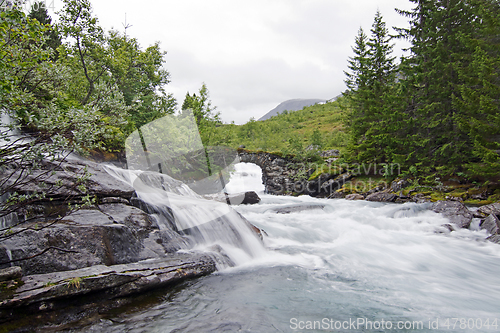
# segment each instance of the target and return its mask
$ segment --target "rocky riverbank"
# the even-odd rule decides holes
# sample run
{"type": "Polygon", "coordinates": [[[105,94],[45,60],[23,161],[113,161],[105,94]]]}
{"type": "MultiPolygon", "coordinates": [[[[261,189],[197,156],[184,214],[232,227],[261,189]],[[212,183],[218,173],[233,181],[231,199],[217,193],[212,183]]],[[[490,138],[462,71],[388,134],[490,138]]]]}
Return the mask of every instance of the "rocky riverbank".
{"type": "MultiPolygon", "coordinates": [[[[8,186],[18,193],[46,193],[38,200],[34,200],[3,220],[2,232],[0,242],[0,325],[8,331],[17,327],[22,330],[23,323],[35,313],[52,313],[47,316],[58,316],[71,304],[72,314],[64,317],[61,322],[76,320],[93,308],[104,302],[108,307],[119,306],[125,296],[171,285],[189,279],[209,274],[216,270],[216,263],[230,263],[223,253],[218,253],[216,248],[211,254],[193,252],[179,253],[180,249],[189,249],[193,247],[193,237],[176,229],[173,217],[161,225],[155,215],[154,208],[138,198],[132,186],[110,175],[104,165],[86,161],[73,160],[62,162],[47,162],[41,170],[35,170],[23,184],[17,184],[14,177],[2,177],[13,181],[8,186]],[[85,171],[89,174],[84,188],[74,186],[85,171]],[[49,171],[51,177],[39,177],[49,171]]],[[[260,200],[254,192],[231,196],[230,201],[254,203],[260,200]]]]}
{"type": "MultiPolygon", "coordinates": [[[[8,331],[18,327],[22,332],[23,321],[33,317],[35,313],[45,316],[62,316],[61,323],[77,320],[104,304],[109,308],[121,305],[127,296],[174,284],[184,280],[210,274],[216,270],[216,262],[227,261],[224,255],[215,251],[210,255],[193,252],[179,254],[178,250],[192,248],[193,239],[175,229],[175,220],[166,221],[169,226],[159,225],[152,209],[135,195],[134,188],[110,175],[102,164],[74,160],[56,164],[46,163],[43,169],[34,171],[23,185],[10,184],[17,193],[47,193],[37,201],[33,201],[15,214],[9,216],[11,226],[4,230],[0,243],[0,324],[8,331]],[[74,186],[85,169],[89,174],[84,190],[74,186]],[[48,171],[53,175],[39,183],[40,175],[48,171]],[[67,208],[68,201],[77,206],[84,205],[77,209],[67,208]],[[85,206],[84,199],[87,195],[93,200],[85,206]],[[72,314],[62,315],[69,306],[72,314]],[[48,193],[47,188],[56,189],[48,193]]],[[[347,191],[346,187],[354,177],[347,170],[337,169],[335,173],[320,173],[280,156],[267,153],[253,153],[239,150],[241,161],[258,164],[263,169],[263,182],[268,193],[279,195],[295,195],[306,194],[317,197],[386,202],[429,202],[433,198],[415,189],[407,179],[398,179],[385,186],[377,185],[364,192],[347,191]]],[[[476,210],[471,210],[457,197],[450,196],[448,200],[436,201],[429,208],[449,218],[449,231],[470,227],[472,222],[490,234],[489,240],[500,244],[500,203],[485,205],[476,210]]],[[[231,203],[257,203],[261,200],[254,191],[244,194],[227,196],[215,195],[208,199],[231,203]]],[[[276,210],[276,214],[287,214],[298,207],[286,207],[276,210]]],[[[299,209],[321,209],[321,206],[307,206],[299,209]]],[[[262,232],[255,228],[255,232],[262,238],[262,232]]]]}
{"type": "MultiPolygon", "coordinates": [[[[498,191],[498,185],[490,184],[491,188],[475,188],[465,186],[457,180],[446,185],[437,180],[435,186],[426,186],[418,185],[418,180],[413,180],[401,177],[389,183],[378,174],[373,177],[379,181],[373,181],[372,177],[367,177],[362,180],[356,179],[355,172],[341,166],[337,167],[333,164],[338,156],[338,151],[329,151],[321,152],[322,158],[327,158],[326,162],[331,164],[326,168],[321,164],[297,162],[279,155],[265,152],[254,152],[239,148],[238,152],[242,162],[253,163],[261,167],[262,171],[262,180],[267,193],[277,195],[309,195],[315,197],[335,199],[342,198],[349,200],[363,200],[379,202],[393,202],[397,203],[412,202],[424,203],[433,202],[431,209],[446,216],[450,220],[449,229],[469,228],[473,219],[478,219],[479,228],[487,230],[491,236],[487,239],[500,244],[500,203],[491,203],[485,200],[498,191]],[[471,199],[484,204],[477,210],[471,210],[463,203],[464,199],[471,199]]],[[[362,167],[374,173],[375,167],[362,167]]]]}

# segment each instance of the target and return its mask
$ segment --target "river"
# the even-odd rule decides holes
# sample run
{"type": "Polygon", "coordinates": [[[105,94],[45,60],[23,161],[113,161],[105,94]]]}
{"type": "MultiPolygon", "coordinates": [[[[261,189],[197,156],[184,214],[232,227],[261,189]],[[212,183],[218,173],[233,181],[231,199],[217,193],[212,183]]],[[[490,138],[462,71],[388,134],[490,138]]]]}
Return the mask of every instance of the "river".
{"type": "Polygon", "coordinates": [[[186,282],[169,291],[159,291],[117,313],[107,313],[96,323],[71,331],[100,332],[389,332],[498,332],[500,323],[500,246],[486,241],[486,231],[462,230],[450,233],[443,225],[448,221],[440,215],[429,210],[426,204],[390,204],[361,201],[317,199],[305,196],[297,197],[280,197],[263,194],[260,170],[256,165],[237,164],[227,188],[231,193],[246,190],[257,190],[263,201],[255,205],[239,205],[234,208],[250,221],[267,233],[264,242],[266,250],[252,258],[204,278],[186,282]]]}

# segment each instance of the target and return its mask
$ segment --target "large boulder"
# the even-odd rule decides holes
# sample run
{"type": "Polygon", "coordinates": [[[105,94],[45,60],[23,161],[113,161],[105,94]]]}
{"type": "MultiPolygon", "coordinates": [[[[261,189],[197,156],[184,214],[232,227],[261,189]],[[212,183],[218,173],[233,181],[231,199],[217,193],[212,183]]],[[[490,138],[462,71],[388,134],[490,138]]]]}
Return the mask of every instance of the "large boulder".
{"type": "Polygon", "coordinates": [[[18,170],[14,172],[7,168],[0,170],[0,178],[7,179],[3,185],[12,192],[23,193],[45,193],[48,198],[57,199],[66,199],[70,197],[79,197],[88,194],[99,198],[110,197],[118,197],[130,199],[134,193],[133,187],[114,177],[107,172],[104,165],[88,161],[75,160],[62,161],[44,161],[43,165],[27,174],[25,170],[18,170]],[[88,173],[88,179],[83,183],[86,187],[86,192],[82,192],[77,185],[82,177],[88,173]],[[24,180],[21,182],[16,180],[20,178],[24,180]]]}
{"type": "Polygon", "coordinates": [[[487,205],[486,205],[479,207],[477,211],[476,212],[480,214],[480,216],[486,217],[492,214],[495,215],[500,215],[500,203],[495,203],[487,205]]]}
{"type": "Polygon", "coordinates": [[[451,223],[456,225],[461,228],[469,228],[473,215],[462,202],[456,201],[438,201],[432,204],[431,209],[432,210],[437,213],[440,213],[444,216],[449,219],[451,223]]]}
{"type": "MultiPolygon", "coordinates": [[[[99,207],[101,209],[81,209],[67,216],[56,222],[47,222],[27,223],[12,229],[12,236],[2,241],[0,248],[0,262],[12,261],[23,269],[25,275],[71,270],[102,264],[106,265],[125,264],[151,258],[165,257],[168,252],[174,251],[186,246],[188,242],[178,234],[166,228],[160,229],[155,220],[143,211],[135,207],[119,204],[106,204],[99,207]]],[[[0,268],[4,268],[10,264],[3,264],[0,268]]]]}
{"type": "Polygon", "coordinates": [[[482,229],[483,229],[487,230],[489,234],[494,235],[499,233],[500,227],[500,220],[497,215],[491,214],[481,222],[480,227],[482,229]]]}

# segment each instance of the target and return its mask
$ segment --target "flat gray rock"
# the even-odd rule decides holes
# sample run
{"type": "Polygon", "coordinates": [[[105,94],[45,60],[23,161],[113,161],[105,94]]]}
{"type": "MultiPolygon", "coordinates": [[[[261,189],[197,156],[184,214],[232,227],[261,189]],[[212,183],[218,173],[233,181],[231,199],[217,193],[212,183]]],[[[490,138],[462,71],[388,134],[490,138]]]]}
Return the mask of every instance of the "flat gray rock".
{"type": "MultiPolygon", "coordinates": [[[[169,253],[186,247],[187,242],[181,235],[167,228],[160,229],[154,219],[143,211],[135,207],[122,204],[107,204],[98,206],[101,209],[81,209],[65,217],[57,223],[49,224],[41,222],[28,224],[12,229],[14,234],[0,243],[0,263],[35,256],[30,259],[13,262],[22,268],[24,275],[38,274],[79,269],[95,265],[106,265],[125,264],[151,258],[159,258],[164,257],[169,253]],[[50,250],[40,255],[34,256],[48,249],[50,250]],[[24,227],[32,227],[23,231],[24,227]]],[[[3,264],[0,268],[5,268],[10,264],[3,264]]]]}
{"type": "Polygon", "coordinates": [[[27,276],[22,279],[24,284],[8,297],[0,301],[0,316],[8,315],[9,308],[25,306],[35,303],[75,297],[97,292],[94,302],[123,296],[165,286],[178,281],[210,274],[216,270],[215,263],[211,257],[205,254],[185,254],[173,254],[166,258],[150,260],[127,264],[110,266],[100,265],[76,270],[27,276]]]}

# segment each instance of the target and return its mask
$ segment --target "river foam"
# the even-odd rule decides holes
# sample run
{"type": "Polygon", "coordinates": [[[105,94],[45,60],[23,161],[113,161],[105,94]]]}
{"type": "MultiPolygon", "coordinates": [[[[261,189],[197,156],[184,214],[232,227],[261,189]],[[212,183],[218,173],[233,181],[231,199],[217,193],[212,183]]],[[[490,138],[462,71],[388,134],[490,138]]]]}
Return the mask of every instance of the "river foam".
{"type": "MultiPolygon", "coordinates": [[[[103,321],[91,328],[111,332],[127,331],[136,332],[235,332],[306,332],[382,332],[386,331],[409,332],[495,332],[500,324],[500,287],[497,280],[500,275],[500,246],[486,241],[486,231],[464,230],[450,232],[442,225],[448,222],[446,218],[429,210],[427,205],[413,203],[393,204],[337,199],[317,199],[304,196],[294,198],[265,195],[260,187],[262,201],[256,205],[241,205],[234,208],[251,222],[267,232],[264,242],[267,249],[264,254],[249,258],[238,266],[189,283],[150,306],[134,313],[111,318],[114,322],[103,321]],[[325,326],[360,320],[380,324],[378,329],[366,325],[342,330],[325,326]],[[396,330],[397,323],[416,323],[424,326],[396,330]],[[281,207],[298,207],[290,213],[278,213],[281,207]],[[381,321],[393,325],[391,330],[379,328],[381,321]],[[317,323],[324,326],[308,329],[308,324],[317,323]]],[[[235,191],[257,189],[241,186],[246,182],[239,178],[259,180],[259,169],[251,165],[239,165],[228,187],[235,191]]]]}

